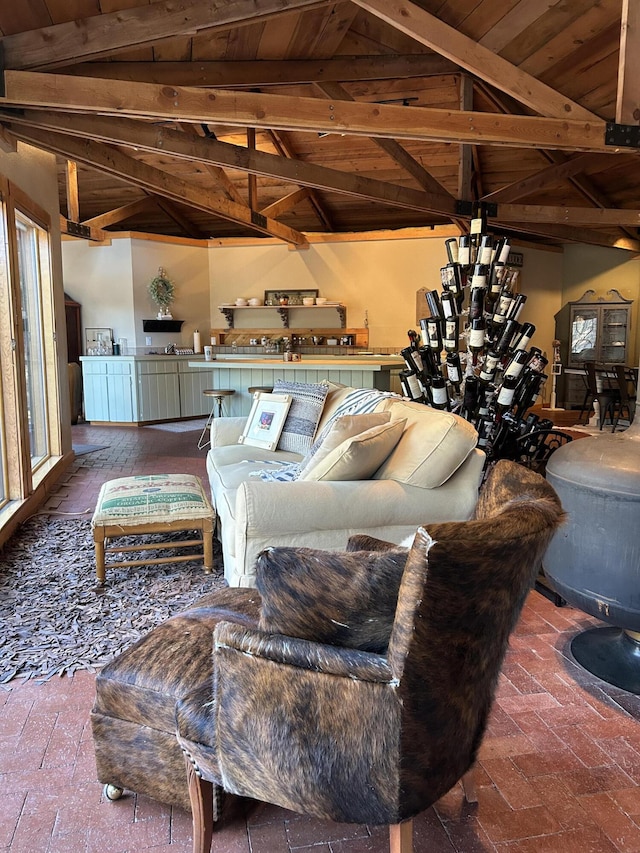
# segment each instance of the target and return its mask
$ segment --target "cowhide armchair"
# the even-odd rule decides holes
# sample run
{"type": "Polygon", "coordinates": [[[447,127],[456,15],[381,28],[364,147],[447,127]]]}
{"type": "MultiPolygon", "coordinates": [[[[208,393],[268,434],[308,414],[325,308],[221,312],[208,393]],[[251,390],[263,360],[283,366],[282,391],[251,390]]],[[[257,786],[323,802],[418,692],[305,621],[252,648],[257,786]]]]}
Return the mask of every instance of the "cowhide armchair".
{"type": "MultiPolygon", "coordinates": [[[[263,607],[259,630],[228,623],[217,624],[214,636],[214,680],[177,705],[177,735],[189,763],[189,781],[194,823],[194,851],[210,850],[218,789],[276,804],[294,811],[341,822],[390,825],[392,850],[411,851],[411,819],[446,793],[471,769],[481,742],[507,644],[548,543],[564,514],[553,489],[538,475],[508,461],[499,462],[484,485],[474,520],[439,524],[417,530],[411,550],[392,547],[377,558],[369,551],[335,554],[304,549],[275,548],[262,553],[257,568],[263,607]]],[[[375,539],[355,539],[354,547],[375,547],[375,539]]]]}

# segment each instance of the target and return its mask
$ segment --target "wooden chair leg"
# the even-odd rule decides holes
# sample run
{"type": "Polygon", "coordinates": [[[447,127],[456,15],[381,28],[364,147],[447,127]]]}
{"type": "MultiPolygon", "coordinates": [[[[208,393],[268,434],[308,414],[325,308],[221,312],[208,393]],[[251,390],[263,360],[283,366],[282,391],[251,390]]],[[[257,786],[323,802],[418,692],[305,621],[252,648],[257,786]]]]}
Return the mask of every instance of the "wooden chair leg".
{"type": "Polygon", "coordinates": [[[188,787],[190,798],[192,814],[193,838],[193,853],[210,853],[212,841],[214,816],[214,784],[203,779],[198,775],[191,761],[185,757],[187,772],[188,787]]]}
{"type": "Polygon", "coordinates": [[[465,798],[468,803],[477,803],[478,800],[475,782],[475,770],[473,766],[462,778],[462,785],[465,798]]]}
{"type": "Polygon", "coordinates": [[[401,823],[389,826],[390,846],[390,853],[412,853],[413,849],[413,821],[409,820],[401,823]]]}

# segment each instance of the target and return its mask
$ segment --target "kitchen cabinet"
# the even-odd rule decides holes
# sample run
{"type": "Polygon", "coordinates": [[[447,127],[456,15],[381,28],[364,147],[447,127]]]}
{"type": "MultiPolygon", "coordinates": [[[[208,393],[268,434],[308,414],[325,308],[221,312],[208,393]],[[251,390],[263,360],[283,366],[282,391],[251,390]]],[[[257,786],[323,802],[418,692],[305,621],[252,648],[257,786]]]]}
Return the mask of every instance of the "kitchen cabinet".
{"type": "Polygon", "coordinates": [[[116,423],[146,423],[209,415],[209,405],[202,392],[211,386],[211,373],[189,367],[187,361],[195,356],[150,355],[146,356],[85,356],[81,357],[83,377],[85,420],[93,422],[116,423]]]}
{"type": "Polygon", "coordinates": [[[158,360],[149,361],[145,360],[135,362],[137,393],[136,421],[176,420],[181,417],[180,397],[177,360],[172,358],[164,357],[158,360]]]}
{"type": "Polygon", "coordinates": [[[130,361],[110,358],[90,357],[81,357],[83,376],[84,416],[87,421],[122,422],[126,423],[134,421],[134,411],[136,407],[136,398],[133,380],[133,365],[130,361]]]}

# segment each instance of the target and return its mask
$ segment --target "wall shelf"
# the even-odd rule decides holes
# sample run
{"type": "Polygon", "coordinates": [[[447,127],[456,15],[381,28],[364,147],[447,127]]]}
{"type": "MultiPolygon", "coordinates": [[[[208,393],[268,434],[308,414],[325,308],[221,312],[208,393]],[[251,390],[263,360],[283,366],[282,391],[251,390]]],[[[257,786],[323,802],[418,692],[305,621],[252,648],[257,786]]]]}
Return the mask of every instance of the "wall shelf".
{"type": "Polygon", "coordinates": [[[145,333],[156,332],[178,332],[180,331],[184,321],[172,319],[170,320],[148,319],[150,320],[143,319],[143,330],[145,333]]]}
{"type": "Polygon", "coordinates": [[[306,306],[302,305],[252,306],[224,305],[218,306],[220,311],[225,317],[229,329],[234,328],[234,312],[237,310],[266,310],[277,311],[280,316],[284,328],[289,328],[289,311],[296,310],[314,311],[332,309],[338,313],[341,328],[346,328],[346,307],[342,304],[334,303],[332,304],[306,306]]]}

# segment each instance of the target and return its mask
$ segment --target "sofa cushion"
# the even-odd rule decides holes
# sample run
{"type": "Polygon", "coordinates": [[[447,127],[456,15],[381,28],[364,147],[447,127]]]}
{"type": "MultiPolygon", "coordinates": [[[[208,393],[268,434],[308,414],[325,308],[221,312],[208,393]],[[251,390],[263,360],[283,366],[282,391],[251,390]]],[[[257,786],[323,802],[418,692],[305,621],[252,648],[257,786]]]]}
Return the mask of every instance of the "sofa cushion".
{"type": "Polygon", "coordinates": [[[394,420],[371,428],[344,441],[315,464],[313,458],[310,464],[301,474],[299,479],[316,481],[323,480],[365,480],[370,478],[392,451],[400,439],[406,422],[405,420],[394,420]]]}
{"type": "Polygon", "coordinates": [[[324,431],[317,438],[309,452],[300,465],[298,477],[308,468],[318,465],[328,454],[346,440],[371,428],[389,422],[390,414],[386,412],[358,415],[344,415],[331,420],[324,431]]]}
{"type": "Polygon", "coordinates": [[[389,408],[391,419],[406,419],[407,423],[400,440],[395,448],[373,476],[374,479],[390,479],[428,489],[436,488],[448,480],[477,445],[477,432],[471,424],[459,416],[431,408],[422,404],[401,401],[392,403],[389,408]]]}
{"type": "Polygon", "coordinates": [[[304,455],[310,448],[318,426],[328,391],[328,384],[311,384],[276,380],[273,393],[292,395],[292,400],[277,447],[279,450],[295,452],[304,455]]]}
{"type": "Polygon", "coordinates": [[[306,548],[279,547],[265,549],[257,558],[257,587],[262,601],[259,627],[263,630],[323,643],[382,653],[386,650],[394,617],[399,586],[407,556],[407,549],[393,549],[386,551],[335,552],[306,548]]]}

